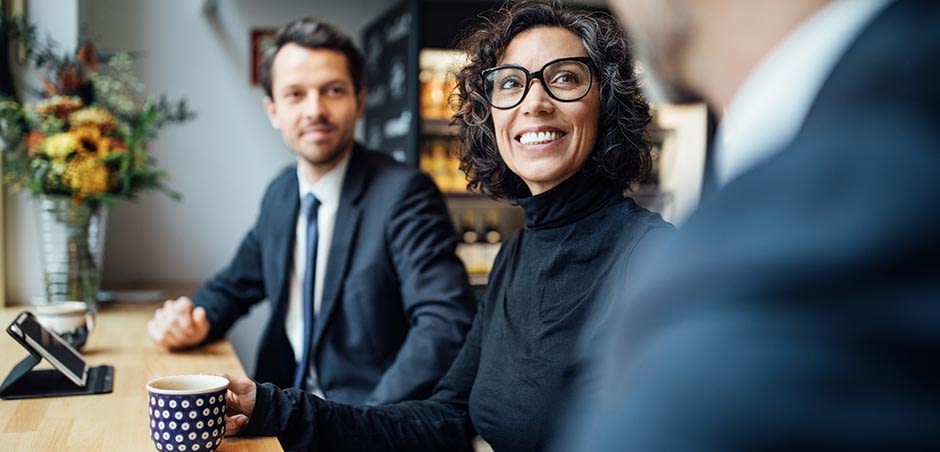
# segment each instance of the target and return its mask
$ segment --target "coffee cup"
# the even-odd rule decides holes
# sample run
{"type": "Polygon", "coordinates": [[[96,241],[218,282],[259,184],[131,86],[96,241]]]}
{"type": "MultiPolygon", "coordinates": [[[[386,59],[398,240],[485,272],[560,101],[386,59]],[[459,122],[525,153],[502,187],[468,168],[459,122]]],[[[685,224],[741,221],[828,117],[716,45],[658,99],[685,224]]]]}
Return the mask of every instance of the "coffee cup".
{"type": "Polygon", "coordinates": [[[46,304],[34,306],[37,319],[40,323],[60,336],[76,349],[80,350],[85,344],[90,333],[94,329],[96,317],[85,302],[78,301],[59,301],[46,304]]]}
{"type": "Polygon", "coordinates": [[[147,382],[150,428],[150,437],[157,450],[176,452],[211,452],[218,448],[225,434],[225,396],[229,380],[223,377],[210,375],[177,375],[157,378],[147,382]]]}

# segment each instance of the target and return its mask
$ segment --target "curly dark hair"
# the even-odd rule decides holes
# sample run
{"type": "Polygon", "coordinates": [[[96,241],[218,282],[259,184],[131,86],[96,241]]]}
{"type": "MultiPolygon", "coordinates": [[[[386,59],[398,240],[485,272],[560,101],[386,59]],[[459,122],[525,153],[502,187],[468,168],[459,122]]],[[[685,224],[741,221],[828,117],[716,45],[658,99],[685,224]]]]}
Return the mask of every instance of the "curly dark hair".
{"type": "Polygon", "coordinates": [[[469,54],[469,64],[457,72],[457,87],[451,100],[457,109],[453,122],[458,128],[460,169],[467,174],[468,188],[494,198],[513,199],[532,195],[523,181],[509,169],[499,154],[489,105],[486,99],[481,71],[497,65],[513,38],[524,31],[541,26],[560,27],[571,31],[580,38],[593,64],[596,82],[600,90],[601,110],[598,139],[581,172],[610,184],[612,189],[626,192],[631,184],[643,178],[651,169],[650,110],[636,76],[630,47],[618,23],[606,12],[572,8],[551,0],[525,0],[513,3],[508,2],[499,8],[481,16],[482,22],[463,37],[458,46],[469,54]]]}

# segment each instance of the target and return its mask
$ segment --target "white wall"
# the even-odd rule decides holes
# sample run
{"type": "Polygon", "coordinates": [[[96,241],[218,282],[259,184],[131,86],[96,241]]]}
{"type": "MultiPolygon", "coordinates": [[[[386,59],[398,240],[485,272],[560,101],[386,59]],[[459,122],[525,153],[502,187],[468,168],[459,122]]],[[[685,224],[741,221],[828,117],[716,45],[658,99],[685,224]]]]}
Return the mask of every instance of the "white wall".
{"type": "Polygon", "coordinates": [[[185,197],[179,204],[157,193],[147,195],[136,204],[122,203],[112,212],[105,266],[106,283],[124,283],[142,280],[203,280],[226,264],[257,213],[257,207],[267,182],[294,158],[268,123],[261,109],[262,90],[249,84],[249,34],[252,27],[275,27],[300,16],[315,15],[323,17],[357,37],[364,24],[385,10],[384,2],[377,0],[350,0],[343,2],[316,2],[296,0],[266,1],[218,1],[215,16],[203,15],[202,3],[190,0],[138,1],[114,0],[87,0],[87,9],[81,33],[96,42],[102,50],[126,49],[139,53],[138,72],[149,89],[176,97],[186,97],[199,116],[194,122],[167,128],[153,147],[153,154],[172,176],[171,185],[185,197]]]}

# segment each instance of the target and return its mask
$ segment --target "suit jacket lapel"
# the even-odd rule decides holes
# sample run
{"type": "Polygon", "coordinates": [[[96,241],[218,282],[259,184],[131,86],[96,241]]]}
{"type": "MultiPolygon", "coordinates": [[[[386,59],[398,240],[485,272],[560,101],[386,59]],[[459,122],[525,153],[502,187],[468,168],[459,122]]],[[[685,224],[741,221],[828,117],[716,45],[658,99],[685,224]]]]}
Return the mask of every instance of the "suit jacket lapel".
{"type": "Polygon", "coordinates": [[[363,159],[363,149],[357,145],[352,152],[343,186],[336,218],[322,293],[320,310],[316,318],[312,348],[316,350],[336,303],[341,286],[345,278],[356,237],[361,216],[361,208],[359,201],[367,179],[367,168],[363,159]]]}
{"type": "Polygon", "coordinates": [[[289,181],[275,199],[273,208],[269,210],[271,217],[271,235],[273,255],[269,262],[273,265],[272,275],[274,275],[271,290],[268,292],[272,303],[272,317],[277,320],[271,324],[283,329],[288,303],[288,289],[293,263],[293,253],[296,223],[299,212],[299,189],[295,171],[289,181]]]}

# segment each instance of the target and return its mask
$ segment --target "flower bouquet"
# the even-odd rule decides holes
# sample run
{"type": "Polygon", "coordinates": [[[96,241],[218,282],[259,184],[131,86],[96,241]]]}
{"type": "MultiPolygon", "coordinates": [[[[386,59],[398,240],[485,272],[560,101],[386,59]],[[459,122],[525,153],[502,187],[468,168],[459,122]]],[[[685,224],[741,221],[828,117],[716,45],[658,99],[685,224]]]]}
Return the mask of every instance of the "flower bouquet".
{"type": "Polygon", "coordinates": [[[167,174],[157,167],[147,148],[163,126],[193,119],[184,99],[173,103],[164,97],[154,98],[145,94],[143,85],[135,78],[131,57],[126,53],[117,53],[100,66],[93,46],[85,43],[74,55],[60,52],[54,42],[41,43],[36,38],[35,28],[16,17],[2,17],[2,24],[7,38],[24,44],[28,58],[40,73],[41,88],[33,90],[34,102],[21,102],[10,96],[0,99],[0,144],[2,148],[4,181],[14,190],[26,190],[38,198],[37,219],[40,233],[47,300],[83,300],[94,306],[99,285],[107,207],[124,198],[134,198],[142,191],[155,188],[178,200],[179,196],[164,184],[167,174]]]}

